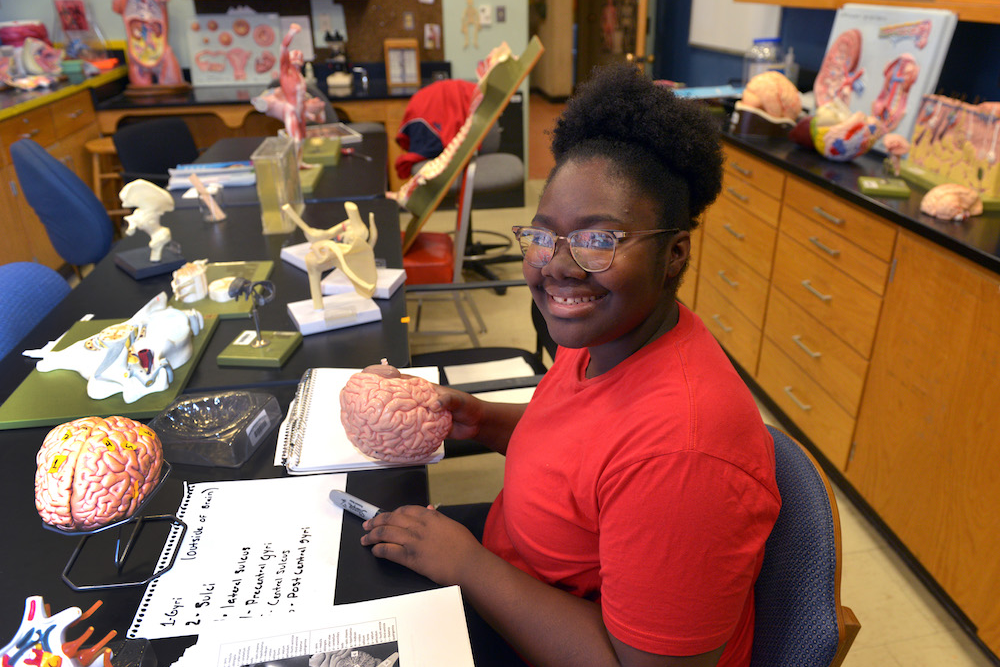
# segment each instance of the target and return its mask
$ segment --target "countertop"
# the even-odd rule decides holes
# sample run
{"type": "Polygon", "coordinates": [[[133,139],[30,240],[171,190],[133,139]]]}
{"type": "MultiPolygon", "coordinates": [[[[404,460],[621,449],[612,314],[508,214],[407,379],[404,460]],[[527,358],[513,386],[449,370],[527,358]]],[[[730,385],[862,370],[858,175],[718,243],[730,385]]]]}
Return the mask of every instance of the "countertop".
{"type": "Polygon", "coordinates": [[[71,84],[67,82],[61,82],[50,88],[41,88],[30,91],[23,91],[12,88],[0,92],[0,120],[10,118],[33,109],[72,95],[82,90],[94,89],[123,78],[127,76],[127,69],[124,65],[86,79],[78,84],[71,84]]]}
{"type": "Polygon", "coordinates": [[[956,222],[937,219],[919,212],[920,201],[926,191],[910,182],[911,194],[908,199],[892,198],[876,198],[864,194],[858,189],[857,180],[859,176],[885,176],[882,156],[873,152],[846,163],[827,160],[814,151],[804,148],[785,138],[767,138],[736,134],[725,130],[723,137],[725,141],[785,170],[789,173],[835,194],[849,202],[899,225],[903,228],[920,235],[993,272],[1000,274],[1000,211],[986,211],[983,215],[956,222]]]}

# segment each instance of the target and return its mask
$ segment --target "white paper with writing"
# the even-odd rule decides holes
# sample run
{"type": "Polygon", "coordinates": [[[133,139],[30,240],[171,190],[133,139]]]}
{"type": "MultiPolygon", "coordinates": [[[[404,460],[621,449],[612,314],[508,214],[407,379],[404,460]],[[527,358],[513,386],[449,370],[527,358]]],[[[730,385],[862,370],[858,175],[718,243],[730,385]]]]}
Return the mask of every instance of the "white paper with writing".
{"type": "Polygon", "coordinates": [[[198,483],[189,485],[177,514],[188,526],[186,535],[178,545],[172,532],[159,562],[169,561],[171,547],[177,548],[174,568],[149,584],[128,633],[129,638],[143,637],[151,639],[199,634],[205,626],[221,620],[228,621],[324,610],[333,605],[343,512],[328,500],[329,490],[346,488],[346,474],[335,474],[304,477],[198,483]]]}

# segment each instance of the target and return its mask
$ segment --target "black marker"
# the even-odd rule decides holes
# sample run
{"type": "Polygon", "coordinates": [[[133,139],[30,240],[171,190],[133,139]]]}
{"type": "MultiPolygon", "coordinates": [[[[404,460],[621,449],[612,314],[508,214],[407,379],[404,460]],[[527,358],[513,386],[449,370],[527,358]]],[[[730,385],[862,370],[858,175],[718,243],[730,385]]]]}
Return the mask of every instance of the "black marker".
{"type": "Polygon", "coordinates": [[[329,498],[334,505],[359,517],[365,521],[372,518],[381,511],[379,508],[356,497],[338,490],[332,490],[329,494],[329,498]]]}

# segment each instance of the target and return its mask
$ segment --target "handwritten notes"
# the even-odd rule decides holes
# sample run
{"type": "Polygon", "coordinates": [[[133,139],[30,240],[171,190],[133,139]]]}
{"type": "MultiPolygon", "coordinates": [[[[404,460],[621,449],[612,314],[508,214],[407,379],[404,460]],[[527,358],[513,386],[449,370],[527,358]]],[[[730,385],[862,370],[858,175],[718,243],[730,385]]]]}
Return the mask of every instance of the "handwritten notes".
{"type": "Polygon", "coordinates": [[[179,529],[172,533],[159,561],[168,562],[173,548],[177,550],[173,568],[148,586],[128,634],[129,638],[142,637],[151,639],[199,634],[205,626],[217,622],[323,610],[333,605],[341,529],[342,511],[327,500],[330,489],[346,489],[346,474],[287,478],[189,484],[177,515],[189,526],[183,541],[176,540],[179,529]]]}

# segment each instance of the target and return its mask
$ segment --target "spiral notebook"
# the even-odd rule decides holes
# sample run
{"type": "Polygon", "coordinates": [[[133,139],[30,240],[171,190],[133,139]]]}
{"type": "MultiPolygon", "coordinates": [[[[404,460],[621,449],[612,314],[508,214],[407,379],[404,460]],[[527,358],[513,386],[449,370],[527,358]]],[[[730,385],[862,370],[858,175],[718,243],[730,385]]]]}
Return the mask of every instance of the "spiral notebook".
{"type": "MultiPolygon", "coordinates": [[[[295,397],[279,430],[275,465],[284,465],[290,474],[308,474],[332,472],[342,472],[414,465],[414,462],[397,463],[384,461],[364,454],[349,441],[341,421],[340,392],[350,377],[361,369],[329,368],[314,368],[306,371],[299,384],[295,397]]],[[[402,373],[419,377],[435,383],[439,382],[438,367],[401,368],[402,373]]],[[[443,442],[430,458],[419,463],[434,463],[444,458],[443,442]]]]}

